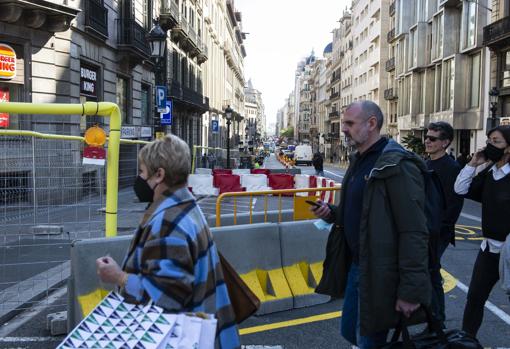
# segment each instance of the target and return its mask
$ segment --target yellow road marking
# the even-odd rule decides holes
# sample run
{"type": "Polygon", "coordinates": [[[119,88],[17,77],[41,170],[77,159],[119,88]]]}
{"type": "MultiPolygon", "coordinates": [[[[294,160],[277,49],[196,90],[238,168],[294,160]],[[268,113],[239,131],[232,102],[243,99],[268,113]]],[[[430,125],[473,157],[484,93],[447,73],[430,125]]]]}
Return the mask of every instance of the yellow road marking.
{"type": "Polygon", "coordinates": [[[341,317],[342,311],[337,311],[308,317],[285,321],[269,324],[240,329],[240,334],[243,335],[251,334],[265,331],[294,326],[315,322],[321,321],[328,320],[341,317]]]}

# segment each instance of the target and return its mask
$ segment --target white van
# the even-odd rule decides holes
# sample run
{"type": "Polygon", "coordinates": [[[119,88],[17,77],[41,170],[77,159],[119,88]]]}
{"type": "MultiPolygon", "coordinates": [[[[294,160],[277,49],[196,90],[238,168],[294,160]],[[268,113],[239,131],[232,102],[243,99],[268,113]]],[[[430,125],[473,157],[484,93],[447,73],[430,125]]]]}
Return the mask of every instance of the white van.
{"type": "Polygon", "coordinates": [[[296,165],[303,164],[310,166],[312,165],[312,157],[313,159],[312,147],[309,145],[297,145],[295,149],[294,154],[294,158],[296,162],[296,165]]]}

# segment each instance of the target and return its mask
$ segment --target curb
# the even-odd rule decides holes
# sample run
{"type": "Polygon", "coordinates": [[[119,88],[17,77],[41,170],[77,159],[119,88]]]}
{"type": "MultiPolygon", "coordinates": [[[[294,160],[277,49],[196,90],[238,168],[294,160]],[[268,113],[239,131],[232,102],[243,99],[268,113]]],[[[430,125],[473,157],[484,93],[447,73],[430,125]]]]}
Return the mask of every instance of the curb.
{"type": "Polygon", "coordinates": [[[0,301],[0,323],[4,323],[31,306],[35,302],[45,297],[51,291],[64,285],[70,275],[70,261],[66,261],[56,266],[41,273],[31,277],[8,288],[0,291],[1,296],[0,301]]]}

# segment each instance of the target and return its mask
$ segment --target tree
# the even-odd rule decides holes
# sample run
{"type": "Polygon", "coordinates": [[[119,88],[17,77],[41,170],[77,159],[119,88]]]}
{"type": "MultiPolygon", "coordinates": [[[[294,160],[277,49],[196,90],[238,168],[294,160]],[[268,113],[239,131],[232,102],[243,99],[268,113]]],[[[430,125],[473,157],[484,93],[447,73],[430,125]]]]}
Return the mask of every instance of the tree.
{"type": "Polygon", "coordinates": [[[294,136],[294,128],[292,127],[290,127],[286,129],[281,130],[280,136],[289,138],[293,138],[294,136]]]}
{"type": "Polygon", "coordinates": [[[413,135],[408,135],[402,139],[402,144],[408,149],[419,155],[424,155],[425,153],[425,146],[421,139],[413,135]]]}

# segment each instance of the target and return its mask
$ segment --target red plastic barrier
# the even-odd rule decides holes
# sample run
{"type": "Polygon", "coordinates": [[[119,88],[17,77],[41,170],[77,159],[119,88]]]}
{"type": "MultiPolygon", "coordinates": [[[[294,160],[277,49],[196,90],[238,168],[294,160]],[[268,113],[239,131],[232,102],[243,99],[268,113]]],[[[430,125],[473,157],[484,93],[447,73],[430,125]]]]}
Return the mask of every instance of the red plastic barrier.
{"type": "MultiPolygon", "coordinates": [[[[323,177],[321,183],[321,187],[327,187],[327,179],[323,177]]],[[[320,196],[323,201],[325,200],[326,192],[327,191],[322,191],[320,196]]]]}
{"type": "MultiPolygon", "coordinates": [[[[309,187],[312,188],[316,188],[317,186],[317,177],[312,175],[312,176],[309,177],[309,187]]],[[[310,192],[309,191],[308,196],[315,196],[316,192],[310,192]]]]}
{"type": "Polygon", "coordinates": [[[232,169],[213,169],[212,172],[213,175],[220,174],[232,174],[232,169]]]}
{"type": "Polygon", "coordinates": [[[270,174],[270,170],[268,169],[251,169],[251,174],[266,174],[264,175],[269,176],[270,174]]]}
{"type": "Polygon", "coordinates": [[[236,175],[228,174],[216,174],[213,179],[213,185],[219,189],[220,194],[227,192],[236,192],[245,191],[245,188],[241,187],[240,182],[240,176],[236,175]]]}
{"type": "MultiPolygon", "coordinates": [[[[294,189],[294,179],[292,175],[288,174],[269,174],[268,177],[269,181],[269,185],[273,190],[288,189],[294,189]]],[[[293,194],[285,194],[285,196],[293,196],[293,194]]]]}

